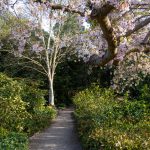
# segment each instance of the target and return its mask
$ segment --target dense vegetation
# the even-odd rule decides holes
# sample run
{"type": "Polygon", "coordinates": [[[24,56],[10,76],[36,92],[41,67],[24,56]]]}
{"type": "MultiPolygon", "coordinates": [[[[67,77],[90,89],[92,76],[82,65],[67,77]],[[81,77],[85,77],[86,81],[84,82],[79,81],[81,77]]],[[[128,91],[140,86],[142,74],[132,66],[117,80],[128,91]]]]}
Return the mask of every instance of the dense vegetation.
{"type": "Polygon", "coordinates": [[[2,0],[0,2],[0,150],[28,150],[28,138],[48,126],[57,113],[57,108],[73,105],[75,105],[75,115],[79,135],[84,148],[88,150],[97,150],[102,149],[106,150],[115,149],[133,150],[150,149],[150,144],[149,138],[150,136],[150,109],[150,61],[149,57],[150,47],[150,33],[149,29],[150,17],[149,13],[150,9],[148,0],[143,1],[139,0],[69,0],[56,1],[54,0],[24,0],[20,1],[2,0]]]}
{"type": "Polygon", "coordinates": [[[55,109],[49,106],[44,106],[45,102],[44,95],[45,95],[45,91],[38,89],[38,85],[33,83],[22,80],[20,82],[19,78],[18,81],[9,77],[2,73],[0,73],[0,105],[1,103],[0,112],[0,149],[5,149],[10,150],[14,149],[21,150],[26,150],[28,146],[28,140],[27,135],[30,136],[36,132],[43,129],[44,128],[49,125],[51,120],[55,117],[56,113],[55,109]]]}
{"type": "Polygon", "coordinates": [[[141,96],[137,99],[129,99],[127,94],[123,97],[119,98],[115,95],[113,90],[109,89],[100,88],[97,86],[93,86],[79,93],[74,97],[74,101],[76,108],[75,115],[77,123],[78,132],[82,141],[84,148],[88,150],[94,150],[103,149],[108,150],[115,149],[113,150],[120,149],[126,149],[128,150],[133,149],[140,150],[145,149],[149,149],[150,145],[149,136],[150,138],[150,117],[149,115],[150,109],[148,101],[146,101],[150,99],[150,90],[146,84],[141,91],[141,96]]]}

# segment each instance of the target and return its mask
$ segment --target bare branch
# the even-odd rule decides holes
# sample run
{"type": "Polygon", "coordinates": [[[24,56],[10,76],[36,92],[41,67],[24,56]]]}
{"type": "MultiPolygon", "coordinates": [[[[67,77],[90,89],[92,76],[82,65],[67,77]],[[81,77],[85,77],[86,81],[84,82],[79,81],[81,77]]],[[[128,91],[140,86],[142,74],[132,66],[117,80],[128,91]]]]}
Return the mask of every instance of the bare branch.
{"type": "Polygon", "coordinates": [[[20,69],[21,70],[25,68],[29,68],[34,70],[42,74],[47,76],[48,75],[44,72],[36,68],[29,66],[25,66],[20,69]]]}
{"type": "MultiPolygon", "coordinates": [[[[47,72],[43,65],[41,64],[37,61],[32,58],[31,58],[27,56],[21,55],[21,57],[28,60],[34,64],[40,67],[45,73],[46,75],[47,73],[47,72]]],[[[7,52],[11,54],[14,54],[14,52],[9,50],[0,50],[0,52],[7,52]]]]}
{"type": "Polygon", "coordinates": [[[131,5],[131,9],[149,9],[150,8],[150,4],[146,3],[140,4],[136,4],[132,3],[131,5]]]}
{"type": "MultiPolygon", "coordinates": [[[[84,17],[85,16],[85,12],[80,11],[77,9],[71,8],[71,6],[67,5],[69,6],[67,6],[60,4],[49,3],[48,6],[50,8],[54,10],[62,10],[66,12],[79,14],[80,16],[84,17]]],[[[43,3],[41,0],[37,0],[34,2],[38,2],[43,3]]],[[[46,3],[45,1],[44,3],[46,3]]]]}
{"type": "Polygon", "coordinates": [[[136,25],[134,29],[133,30],[129,30],[125,35],[125,37],[127,37],[131,35],[135,32],[139,30],[144,27],[150,23],[150,17],[148,17],[148,18],[136,25]]]}
{"type": "Polygon", "coordinates": [[[50,4],[50,7],[55,10],[62,10],[66,12],[75,13],[76,13],[83,17],[85,16],[85,12],[82,12],[76,9],[72,9],[71,7],[58,4],[50,4]]]}
{"type": "Polygon", "coordinates": [[[150,17],[150,14],[145,15],[141,16],[140,17],[135,20],[135,21],[139,21],[144,18],[149,17],[150,17]]]}
{"type": "Polygon", "coordinates": [[[143,44],[146,44],[147,43],[150,36],[150,31],[149,31],[143,41],[143,44]]]}
{"type": "MultiPolygon", "coordinates": [[[[139,44],[138,46],[126,52],[125,56],[124,54],[124,59],[129,55],[132,53],[139,53],[142,52],[146,54],[144,55],[148,55],[150,52],[150,46],[142,46],[139,44]]],[[[117,66],[119,64],[120,60],[119,59],[115,59],[113,62],[113,65],[117,66]]]]}

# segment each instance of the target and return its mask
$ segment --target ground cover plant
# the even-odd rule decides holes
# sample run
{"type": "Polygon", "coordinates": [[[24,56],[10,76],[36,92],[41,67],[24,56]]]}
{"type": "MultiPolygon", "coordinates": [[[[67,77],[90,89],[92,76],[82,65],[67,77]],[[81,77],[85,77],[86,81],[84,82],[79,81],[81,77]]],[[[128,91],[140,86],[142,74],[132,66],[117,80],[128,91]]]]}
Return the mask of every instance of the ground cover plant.
{"type": "Polygon", "coordinates": [[[108,150],[115,149],[113,150],[120,149],[128,149],[126,150],[135,149],[139,150],[142,149],[149,149],[150,145],[149,136],[150,138],[150,126],[149,105],[144,99],[138,100],[130,100],[126,94],[122,99],[118,99],[114,93],[111,89],[103,89],[96,86],[92,86],[92,87],[83,91],[79,93],[74,97],[74,101],[76,108],[75,115],[77,122],[77,126],[79,135],[83,144],[84,148],[88,150],[97,150],[101,149],[108,150]]]}

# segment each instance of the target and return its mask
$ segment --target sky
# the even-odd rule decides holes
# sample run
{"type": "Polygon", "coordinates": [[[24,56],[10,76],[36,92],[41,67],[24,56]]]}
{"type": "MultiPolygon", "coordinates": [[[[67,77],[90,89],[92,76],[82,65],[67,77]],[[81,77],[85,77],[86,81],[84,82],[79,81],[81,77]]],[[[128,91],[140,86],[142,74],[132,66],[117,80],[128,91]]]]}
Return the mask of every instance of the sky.
{"type": "MultiPolygon", "coordinates": [[[[10,11],[14,13],[16,15],[22,14],[20,15],[25,16],[26,13],[26,17],[29,17],[31,20],[31,16],[29,15],[28,14],[27,8],[27,4],[25,4],[26,2],[26,0],[18,0],[16,4],[15,3],[15,7],[11,8],[13,7],[10,7],[10,11]]],[[[48,32],[49,30],[49,20],[45,17],[43,17],[42,22],[42,27],[44,30],[48,32]]],[[[90,27],[90,23],[89,25],[85,20],[83,20],[83,24],[82,24],[85,29],[88,29],[90,27]]],[[[15,0],[10,0],[10,3],[12,4],[17,1],[15,0]]],[[[54,23],[55,25],[55,22],[54,23]]]]}

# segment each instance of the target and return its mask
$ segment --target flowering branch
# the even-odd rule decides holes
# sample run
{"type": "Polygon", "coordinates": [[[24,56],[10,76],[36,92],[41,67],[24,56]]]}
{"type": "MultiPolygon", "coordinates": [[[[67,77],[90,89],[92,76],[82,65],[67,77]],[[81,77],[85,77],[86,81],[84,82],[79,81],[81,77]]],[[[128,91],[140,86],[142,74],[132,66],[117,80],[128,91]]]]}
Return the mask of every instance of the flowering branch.
{"type": "Polygon", "coordinates": [[[133,30],[129,30],[125,35],[125,37],[131,36],[130,35],[144,27],[150,23],[150,17],[148,17],[148,18],[136,25],[134,29],[133,30]]]}
{"type": "MultiPolygon", "coordinates": [[[[109,0],[104,4],[103,4],[100,2],[91,2],[90,5],[91,11],[91,18],[96,20],[100,26],[103,33],[103,35],[108,45],[107,50],[103,56],[102,57],[94,55],[90,57],[89,62],[90,64],[95,65],[104,65],[108,63],[108,62],[112,60],[117,56],[118,52],[118,46],[120,43],[122,37],[124,38],[130,36],[137,31],[141,29],[150,23],[150,17],[147,18],[143,21],[142,21],[133,28],[131,28],[124,34],[117,35],[116,32],[113,27],[112,22],[109,15],[113,10],[117,10],[116,9],[117,2],[115,5],[115,2],[109,0]]],[[[65,12],[74,13],[78,14],[83,17],[85,17],[85,11],[79,11],[79,10],[74,8],[69,5],[64,5],[51,3],[47,1],[37,0],[35,2],[45,3],[48,8],[55,10],[62,10],[65,12]]],[[[118,8],[120,9],[124,9],[125,7],[129,7],[129,5],[128,3],[124,3],[119,6],[118,4],[118,8]]],[[[145,5],[148,6],[149,4],[145,3],[147,4],[138,4],[141,6],[145,5]]],[[[131,4],[131,6],[139,6],[136,4],[131,4]]]]}
{"type": "Polygon", "coordinates": [[[47,4],[47,7],[52,9],[55,10],[63,10],[65,12],[74,13],[78,14],[83,17],[85,16],[85,12],[80,11],[77,9],[72,8],[71,6],[67,5],[58,4],[50,3],[47,1],[42,2],[42,0],[36,0],[33,2],[38,2],[47,4]]]}
{"type": "Polygon", "coordinates": [[[85,12],[80,11],[76,9],[74,9],[69,6],[67,6],[59,4],[49,4],[49,6],[51,9],[58,10],[62,10],[66,12],[75,13],[76,13],[83,17],[85,16],[85,12]]]}
{"type": "MultiPolygon", "coordinates": [[[[112,27],[111,22],[108,16],[108,14],[115,8],[108,5],[102,7],[104,8],[99,8],[99,11],[97,11],[98,13],[93,12],[95,13],[93,14],[97,14],[94,17],[100,25],[101,29],[102,29],[103,33],[108,45],[108,49],[105,54],[101,57],[95,54],[94,55],[90,57],[89,63],[91,64],[98,65],[103,65],[107,64],[107,63],[115,58],[118,52],[118,48],[117,47],[120,42],[121,36],[118,38],[116,38],[115,34],[112,27]],[[107,9],[108,7],[110,9],[107,9]],[[101,11],[104,10],[103,12],[101,11]],[[104,9],[105,7],[106,9],[104,9]]],[[[138,24],[131,30],[127,31],[124,37],[127,37],[131,35],[137,31],[144,27],[150,23],[150,18],[148,18],[138,24]]],[[[139,49],[136,48],[125,54],[126,55],[130,54],[132,52],[139,52],[139,49]]],[[[147,36],[149,36],[148,34],[147,36]]]]}

